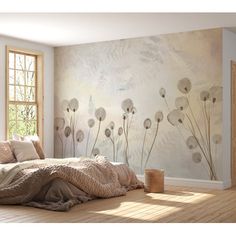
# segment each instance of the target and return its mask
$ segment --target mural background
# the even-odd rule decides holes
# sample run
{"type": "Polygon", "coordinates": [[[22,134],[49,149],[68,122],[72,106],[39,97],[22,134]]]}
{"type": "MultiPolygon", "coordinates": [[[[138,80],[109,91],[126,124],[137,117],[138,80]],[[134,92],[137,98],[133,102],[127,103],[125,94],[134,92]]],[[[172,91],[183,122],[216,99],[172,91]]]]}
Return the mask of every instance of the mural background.
{"type": "MultiPolygon", "coordinates": [[[[112,120],[115,124],[114,133],[117,146],[118,140],[117,129],[123,125],[122,117],[124,112],[121,107],[121,102],[128,98],[132,100],[137,111],[134,115],[129,130],[129,165],[139,174],[141,170],[140,166],[145,129],[143,123],[146,118],[151,118],[152,126],[147,132],[144,153],[144,157],[148,153],[156,128],[154,116],[157,111],[163,111],[164,119],[160,122],[158,134],[147,167],[165,169],[165,176],[201,179],[209,179],[205,162],[195,163],[192,159],[192,152],[181,137],[179,131],[168,122],[166,118],[169,111],[158,90],[165,88],[166,92],[166,100],[171,110],[175,109],[175,98],[184,95],[176,88],[179,80],[185,77],[191,79],[192,87],[189,99],[193,108],[198,124],[203,127],[203,122],[199,95],[202,90],[207,90],[213,86],[222,86],[222,29],[213,29],[211,30],[196,31],[148,37],[88,44],[55,48],[55,118],[68,116],[62,108],[63,101],[75,98],[79,100],[79,107],[76,113],[76,130],[81,129],[84,135],[82,142],[76,142],[76,156],[84,156],[86,152],[86,143],[89,130],[88,119],[94,118],[96,124],[90,130],[90,137],[88,145],[88,153],[90,154],[98,128],[98,121],[94,115],[96,108],[103,107],[106,111],[106,118],[101,123],[101,128],[96,146],[102,155],[106,155],[112,161],[113,147],[111,140],[105,136],[105,130],[112,120]]],[[[214,109],[214,118],[211,124],[214,134],[221,134],[222,122],[222,104],[218,102],[214,109]]],[[[123,134],[119,138],[117,161],[124,161],[126,141],[123,134]]],[[[70,134],[69,138],[63,137],[63,141],[65,156],[73,156],[72,138],[70,134]]],[[[221,168],[219,160],[222,155],[222,148],[220,143],[217,147],[217,154],[214,161],[218,179],[221,179],[221,168]]],[[[62,146],[57,132],[55,130],[55,157],[62,157],[62,146]]],[[[186,139],[190,134],[184,129],[183,134],[186,139]]]]}

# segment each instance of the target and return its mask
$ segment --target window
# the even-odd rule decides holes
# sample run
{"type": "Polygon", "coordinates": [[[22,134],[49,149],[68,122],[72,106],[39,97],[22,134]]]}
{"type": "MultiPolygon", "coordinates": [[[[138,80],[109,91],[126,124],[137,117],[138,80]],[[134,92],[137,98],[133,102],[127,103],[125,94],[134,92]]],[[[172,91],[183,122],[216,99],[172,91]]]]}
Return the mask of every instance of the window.
{"type": "Polygon", "coordinates": [[[7,84],[6,88],[7,100],[6,112],[7,116],[6,118],[7,124],[7,138],[12,138],[13,133],[16,133],[23,136],[28,135],[32,135],[36,134],[42,137],[42,116],[43,118],[42,109],[42,101],[43,97],[42,90],[42,71],[39,69],[42,68],[42,54],[30,52],[28,51],[15,49],[11,48],[7,48],[7,84]]]}

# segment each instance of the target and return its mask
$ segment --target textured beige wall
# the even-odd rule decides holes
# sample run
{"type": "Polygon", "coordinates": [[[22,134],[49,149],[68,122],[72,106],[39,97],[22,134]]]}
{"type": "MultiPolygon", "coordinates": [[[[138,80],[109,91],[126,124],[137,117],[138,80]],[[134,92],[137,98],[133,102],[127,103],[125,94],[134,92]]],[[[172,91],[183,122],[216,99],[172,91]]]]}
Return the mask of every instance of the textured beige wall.
{"type": "MultiPolygon", "coordinates": [[[[98,147],[101,154],[105,155],[112,160],[113,150],[111,141],[104,135],[104,131],[111,121],[115,122],[114,134],[116,139],[117,130],[123,123],[122,116],[124,112],[121,107],[122,100],[131,98],[138,112],[133,117],[129,132],[129,164],[139,174],[142,152],[142,148],[145,130],[142,122],[147,118],[152,119],[152,126],[147,132],[144,151],[144,156],[147,156],[156,130],[155,114],[159,109],[164,115],[164,120],[160,122],[158,134],[147,167],[160,168],[164,169],[167,176],[202,179],[209,179],[207,164],[203,155],[201,163],[195,163],[191,157],[194,152],[201,152],[200,147],[190,151],[185,141],[191,134],[183,127],[177,128],[172,126],[167,120],[168,113],[175,108],[175,98],[181,96],[186,96],[178,90],[177,85],[179,80],[186,77],[191,81],[192,89],[187,96],[198,123],[205,139],[205,126],[202,111],[202,103],[199,96],[201,91],[208,90],[213,86],[222,86],[222,30],[218,29],[197,31],[133,39],[113,41],[55,48],[55,117],[68,117],[67,112],[63,112],[61,102],[68,99],[77,98],[79,102],[79,108],[76,113],[77,119],[76,130],[81,129],[85,136],[83,142],[77,144],[76,156],[85,155],[86,143],[88,135],[88,126],[87,122],[89,118],[94,118],[94,112],[99,107],[104,107],[107,113],[106,118],[101,124],[101,129],[96,147],[98,147]],[[166,100],[170,110],[166,106],[164,99],[158,94],[161,87],[166,89],[166,100]]],[[[211,135],[221,134],[222,118],[222,102],[216,102],[212,111],[211,126],[211,135]]],[[[211,141],[212,156],[218,179],[221,179],[221,168],[220,161],[222,154],[221,144],[216,145],[211,141]]],[[[126,141],[123,134],[119,141],[118,161],[124,161],[126,141]]],[[[61,130],[64,145],[65,155],[69,156],[73,155],[71,149],[71,137],[65,138],[61,130]]],[[[61,157],[61,142],[56,131],[55,134],[55,154],[61,157]]],[[[92,128],[89,143],[89,154],[93,144],[98,126],[97,120],[94,128],[92,128]]],[[[189,107],[184,112],[191,114],[189,107]]],[[[187,119],[185,119],[185,127],[188,127],[187,119]]],[[[208,101],[207,108],[212,107],[208,101]]],[[[67,118],[66,123],[70,123],[67,118]]]]}

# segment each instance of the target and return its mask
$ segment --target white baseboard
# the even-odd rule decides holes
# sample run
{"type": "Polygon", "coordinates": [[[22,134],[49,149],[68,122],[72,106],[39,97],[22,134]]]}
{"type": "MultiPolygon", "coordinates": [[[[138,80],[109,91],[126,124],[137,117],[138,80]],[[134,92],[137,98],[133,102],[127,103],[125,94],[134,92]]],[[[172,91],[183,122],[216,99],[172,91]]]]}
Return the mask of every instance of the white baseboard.
{"type": "Polygon", "coordinates": [[[224,184],[224,189],[230,188],[232,185],[231,180],[227,180],[229,181],[225,181],[224,184]]]}
{"type": "MultiPolygon", "coordinates": [[[[169,177],[165,177],[164,179],[165,185],[176,186],[196,187],[199,188],[218,189],[222,190],[223,189],[229,188],[231,186],[231,182],[229,183],[225,183],[222,181],[213,181],[207,180],[193,179],[179,178],[169,177]]],[[[138,179],[139,179],[144,182],[144,175],[137,175],[138,179]]]]}

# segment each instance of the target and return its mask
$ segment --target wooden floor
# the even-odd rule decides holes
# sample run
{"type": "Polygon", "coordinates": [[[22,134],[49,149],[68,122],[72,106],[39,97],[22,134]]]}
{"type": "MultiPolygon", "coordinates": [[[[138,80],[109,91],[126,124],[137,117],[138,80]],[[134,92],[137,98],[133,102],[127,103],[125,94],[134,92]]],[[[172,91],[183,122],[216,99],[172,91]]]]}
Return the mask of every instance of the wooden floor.
{"type": "Polygon", "coordinates": [[[128,192],[126,196],[108,199],[102,199],[96,200],[73,207],[69,212],[54,212],[35,208],[19,206],[0,206],[0,222],[87,222],[104,222],[102,223],[111,222],[141,222],[145,223],[156,222],[236,222],[236,187],[228,190],[214,190],[198,189],[178,187],[166,187],[165,193],[161,194],[155,194],[151,193],[147,194],[141,189],[128,192]]]}

